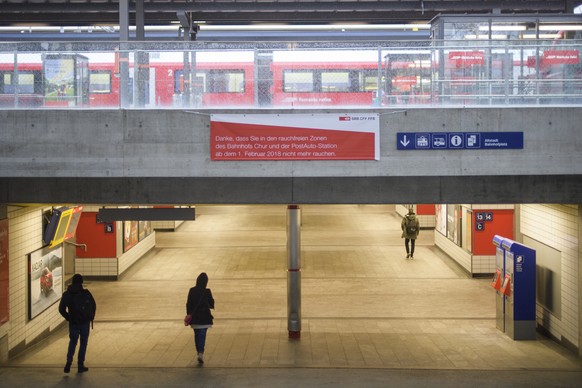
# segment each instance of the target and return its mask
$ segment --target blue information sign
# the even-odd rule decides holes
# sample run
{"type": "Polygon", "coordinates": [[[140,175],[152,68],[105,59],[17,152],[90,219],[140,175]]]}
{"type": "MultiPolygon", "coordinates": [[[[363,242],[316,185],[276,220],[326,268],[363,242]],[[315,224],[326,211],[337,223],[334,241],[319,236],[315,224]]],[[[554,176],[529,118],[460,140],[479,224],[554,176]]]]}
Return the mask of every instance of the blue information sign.
{"type": "Polygon", "coordinates": [[[524,143],[524,137],[523,132],[452,132],[448,133],[434,132],[397,132],[397,150],[436,150],[443,149],[447,150],[462,149],[523,149],[524,143]]]}

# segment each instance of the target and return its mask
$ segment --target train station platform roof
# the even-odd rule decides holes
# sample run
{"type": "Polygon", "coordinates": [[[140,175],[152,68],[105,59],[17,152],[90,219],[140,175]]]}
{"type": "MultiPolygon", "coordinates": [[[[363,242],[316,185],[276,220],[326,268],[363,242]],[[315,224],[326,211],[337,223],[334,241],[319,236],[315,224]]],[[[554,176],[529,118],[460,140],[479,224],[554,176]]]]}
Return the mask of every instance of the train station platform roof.
{"type": "MultiPolygon", "coordinates": [[[[143,1],[144,23],[148,25],[168,24],[179,21],[180,16],[191,15],[192,20],[218,24],[267,22],[300,23],[327,23],[348,22],[373,23],[427,21],[439,14],[450,13],[557,13],[571,12],[572,2],[564,0],[531,1],[505,0],[483,2],[466,0],[458,1],[377,0],[355,1],[322,1],[310,0],[282,1],[236,0],[232,1],[216,0],[197,1],[175,0],[147,0],[143,1]]],[[[0,0],[0,23],[5,26],[14,24],[31,23],[41,23],[47,25],[84,25],[103,24],[118,25],[120,1],[86,0],[67,1],[59,0],[0,0]]],[[[127,0],[131,16],[135,15],[136,2],[127,0]]]]}

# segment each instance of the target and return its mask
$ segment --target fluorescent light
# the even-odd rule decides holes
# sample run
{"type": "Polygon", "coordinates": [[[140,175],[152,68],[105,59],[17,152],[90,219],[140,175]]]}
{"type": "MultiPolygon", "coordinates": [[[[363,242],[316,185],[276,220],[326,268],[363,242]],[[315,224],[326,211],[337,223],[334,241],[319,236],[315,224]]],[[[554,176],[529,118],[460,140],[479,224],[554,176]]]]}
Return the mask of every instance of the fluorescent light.
{"type": "Polygon", "coordinates": [[[482,40],[493,39],[491,40],[499,39],[499,40],[508,38],[507,35],[503,34],[492,34],[490,38],[489,35],[485,34],[476,35],[474,34],[468,34],[464,36],[464,39],[469,40],[475,40],[477,39],[482,40]]]}
{"type": "Polygon", "coordinates": [[[539,28],[540,31],[581,31],[582,29],[582,25],[540,25],[539,28]]]}
{"type": "MultiPolygon", "coordinates": [[[[553,34],[539,34],[539,39],[556,39],[561,37],[561,35],[557,33],[553,34]]],[[[536,39],[538,38],[535,33],[530,33],[532,34],[524,34],[522,35],[522,39],[536,39]]]]}
{"type": "Polygon", "coordinates": [[[488,30],[495,31],[523,31],[527,29],[527,27],[523,25],[493,25],[490,30],[489,26],[479,26],[479,30],[482,31],[490,31],[488,30]]]}

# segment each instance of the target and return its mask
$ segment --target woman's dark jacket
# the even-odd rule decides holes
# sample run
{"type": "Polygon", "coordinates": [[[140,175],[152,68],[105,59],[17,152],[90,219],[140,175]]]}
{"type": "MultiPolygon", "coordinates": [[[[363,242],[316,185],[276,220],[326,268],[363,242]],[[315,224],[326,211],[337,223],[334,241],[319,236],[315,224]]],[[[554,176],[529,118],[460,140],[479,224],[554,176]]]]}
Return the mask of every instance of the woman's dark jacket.
{"type": "Polygon", "coordinates": [[[187,313],[192,315],[191,324],[206,325],[213,324],[213,317],[209,309],[214,309],[214,300],[210,289],[196,286],[190,289],[188,295],[186,307],[187,313]]]}

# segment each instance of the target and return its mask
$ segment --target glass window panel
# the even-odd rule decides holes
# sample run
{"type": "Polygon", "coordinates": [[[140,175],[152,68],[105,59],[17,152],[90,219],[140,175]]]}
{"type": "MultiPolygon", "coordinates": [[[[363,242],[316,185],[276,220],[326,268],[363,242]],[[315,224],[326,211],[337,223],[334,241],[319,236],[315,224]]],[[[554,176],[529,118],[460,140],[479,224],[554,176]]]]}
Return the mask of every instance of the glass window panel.
{"type": "Polygon", "coordinates": [[[364,91],[376,91],[378,88],[378,77],[375,73],[374,75],[370,74],[366,74],[364,77],[364,82],[362,83],[364,86],[364,91]]]}
{"type": "Polygon", "coordinates": [[[10,73],[5,73],[3,74],[2,87],[1,94],[9,94],[14,93],[14,89],[12,83],[12,74],[10,73]]]}
{"type": "Polygon", "coordinates": [[[283,82],[284,83],[283,90],[286,92],[314,92],[314,77],[313,72],[309,71],[300,71],[296,72],[292,71],[285,71],[283,77],[284,77],[283,82]]]}
{"type": "Polygon", "coordinates": [[[207,74],[207,91],[210,93],[237,93],[244,92],[245,89],[244,74],[243,70],[210,70],[207,74]]]}
{"type": "Polygon", "coordinates": [[[108,70],[104,72],[90,72],[90,93],[96,93],[94,94],[103,93],[111,93],[111,74],[108,70]]]}
{"type": "Polygon", "coordinates": [[[350,91],[350,75],[348,71],[336,71],[334,72],[322,72],[321,77],[321,92],[346,92],[350,91]]]}
{"type": "Polygon", "coordinates": [[[30,73],[20,73],[18,76],[19,82],[18,89],[20,94],[33,94],[35,89],[34,88],[34,80],[35,82],[34,74],[30,73]]]}

